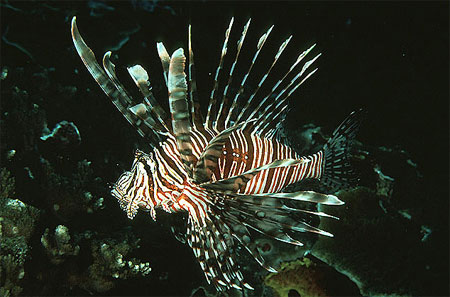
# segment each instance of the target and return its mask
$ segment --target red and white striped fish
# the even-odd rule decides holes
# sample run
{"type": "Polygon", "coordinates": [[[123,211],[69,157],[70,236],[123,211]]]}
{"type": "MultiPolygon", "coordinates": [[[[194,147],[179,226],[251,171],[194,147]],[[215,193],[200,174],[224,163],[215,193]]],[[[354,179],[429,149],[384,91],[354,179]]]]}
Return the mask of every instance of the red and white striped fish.
{"type": "Polygon", "coordinates": [[[161,60],[168,92],[170,113],[166,112],[158,103],[152,93],[148,75],[142,66],[136,65],[127,69],[142,94],[143,102],[136,105],[116,76],[115,66],[110,59],[111,51],[103,56],[103,68],[98,64],[93,53],[80,36],[74,16],[72,22],[72,37],[77,51],[88,70],[113,103],[142,136],[149,139],[154,149],[147,153],[137,150],[131,170],[123,173],[114,186],[112,192],[131,220],[139,209],[148,211],[155,220],[155,208],[161,208],[170,213],[184,211],[188,213],[187,240],[202,268],[207,280],[219,290],[233,288],[252,287],[245,282],[233,252],[238,244],[245,248],[261,266],[272,272],[276,271],[266,260],[257,246],[252,235],[257,232],[275,240],[301,246],[302,233],[309,232],[327,236],[333,235],[312,225],[306,220],[298,219],[298,214],[308,216],[333,217],[320,211],[290,206],[295,202],[334,205],[344,204],[336,196],[307,191],[288,193],[281,192],[287,186],[307,178],[318,179],[333,190],[351,182],[350,166],[348,161],[350,145],[360,124],[360,112],[352,113],[334,132],[327,144],[319,151],[309,156],[300,156],[288,146],[279,132],[287,107],[287,100],[307,78],[317,70],[307,70],[320,54],[305,63],[301,63],[314,46],[301,53],[282,77],[266,94],[259,96],[260,89],[292,37],[281,44],[269,68],[249,96],[244,96],[242,91],[273,26],[256,43],[256,50],[246,73],[241,79],[239,90],[233,92],[230,85],[251,20],[243,26],[223,93],[219,94],[219,77],[226,59],[230,55],[227,51],[234,20],[232,18],[226,33],[205,120],[201,114],[194,71],[194,58],[191,43],[191,27],[188,28],[188,75],[185,74],[186,58],[182,48],[175,50],[170,57],[162,42],[156,45],[161,60]]]}

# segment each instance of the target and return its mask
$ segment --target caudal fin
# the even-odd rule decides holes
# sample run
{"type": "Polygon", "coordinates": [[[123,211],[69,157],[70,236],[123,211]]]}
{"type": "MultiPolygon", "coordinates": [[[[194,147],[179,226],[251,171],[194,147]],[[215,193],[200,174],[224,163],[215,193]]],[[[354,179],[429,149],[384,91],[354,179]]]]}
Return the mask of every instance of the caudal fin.
{"type": "Polygon", "coordinates": [[[358,178],[352,169],[350,164],[351,150],[352,144],[359,128],[363,117],[363,112],[362,109],[352,112],[334,131],[331,137],[324,147],[325,162],[324,169],[324,174],[321,180],[324,185],[331,191],[335,191],[353,186],[357,182],[358,178]]]}

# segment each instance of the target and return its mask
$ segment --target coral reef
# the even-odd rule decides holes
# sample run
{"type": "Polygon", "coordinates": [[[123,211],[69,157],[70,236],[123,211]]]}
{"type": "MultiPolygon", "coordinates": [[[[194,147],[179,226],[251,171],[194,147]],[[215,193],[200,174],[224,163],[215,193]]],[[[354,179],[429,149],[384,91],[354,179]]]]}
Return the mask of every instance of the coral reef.
{"type": "Polygon", "coordinates": [[[71,237],[69,231],[67,227],[63,225],[58,225],[55,229],[53,236],[53,238],[50,238],[49,228],[46,228],[45,232],[41,237],[41,242],[46,251],[49,258],[52,264],[59,265],[64,261],[66,257],[72,256],[76,256],[79,254],[80,246],[71,244],[71,237]]]}
{"type": "Polygon", "coordinates": [[[399,148],[388,149],[384,147],[372,148],[358,144],[356,164],[361,176],[361,186],[351,190],[338,192],[339,196],[346,204],[344,208],[335,208],[321,205],[321,210],[341,218],[337,224],[323,219],[319,227],[334,233],[334,238],[320,237],[310,253],[350,278],[358,287],[363,296],[382,296],[388,293],[404,296],[419,295],[426,286],[423,279],[418,279],[412,283],[405,283],[405,278],[414,279],[410,272],[426,275],[428,279],[432,278],[429,268],[435,260],[428,256],[431,252],[429,244],[432,229],[424,224],[418,213],[412,211],[414,202],[420,204],[417,200],[424,191],[422,181],[423,177],[407,152],[399,148]]]}
{"type": "Polygon", "coordinates": [[[34,207],[24,204],[21,200],[11,198],[14,194],[14,180],[9,171],[2,167],[0,170],[0,296],[18,296],[22,291],[23,280],[25,276],[25,263],[30,257],[30,246],[29,248],[30,238],[34,230],[36,221],[39,217],[40,211],[34,207]]]}
{"type": "Polygon", "coordinates": [[[5,168],[0,168],[0,198],[5,199],[9,197],[12,197],[15,193],[15,181],[14,177],[12,177],[10,172],[5,168]]]}
{"type": "MultiPolygon", "coordinates": [[[[71,236],[68,228],[63,225],[58,225],[52,233],[47,227],[41,238],[41,243],[47,257],[51,264],[53,273],[58,273],[63,276],[64,282],[60,284],[62,288],[66,287],[77,292],[88,292],[92,294],[104,293],[114,288],[118,280],[124,280],[132,278],[147,276],[151,271],[150,263],[131,256],[136,250],[140,248],[138,239],[127,229],[121,231],[106,237],[94,231],[87,230],[81,233],[73,232],[71,236]],[[73,266],[78,262],[78,267],[73,266]]],[[[39,279],[44,282],[49,276],[41,274],[39,279]]]]}
{"type": "Polygon", "coordinates": [[[94,259],[93,264],[89,267],[88,272],[90,281],[89,282],[91,287],[95,287],[97,292],[106,292],[114,286],[113,279],[127,279],[137,275],[144,276],[150,273],[151,270],[149,262],[142,262],[141,260],[134,258],[129,258],[127,261],[125,258],[133,249],[139,247],[138,244],[139,240],[135,239],[133,240],[126,238],[121,241],[118,241],[114,239],[94,240],[91,246],[92,255],[94,259]]]}

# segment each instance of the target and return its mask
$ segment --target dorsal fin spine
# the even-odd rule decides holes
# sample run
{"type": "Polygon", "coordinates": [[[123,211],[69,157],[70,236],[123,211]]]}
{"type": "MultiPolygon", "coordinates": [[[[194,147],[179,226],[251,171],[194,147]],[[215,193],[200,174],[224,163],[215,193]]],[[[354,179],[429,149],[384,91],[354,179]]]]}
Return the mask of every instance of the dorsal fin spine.
{"type": "Polygon", "coordinates": [[[225,121],[225,125],[228,126],[231,119],[231,114],[232,116],[233,112],[237,105],[237,101],[243,90],[246,81],[253,67],[256,60],[264,45],[274,26],[272,25],[267,31],[266,33],[265,33],[261,36],[257,45],[257,50],[254,56],[247,72],[244,76],[240,84],[239,90],[238,91],[233,99],[232,104],[227,117],[225,121]]]}
{"type": "Polygon", "coordinates": [[[272,88],[268,95],[267,94],[264,98],[255,109],[254,109],[249,117],[249,119],[253,119],[254,117],[266,102],[279,86],[294,69],[303,59],[315,46],[315,44],[305,51],[301,53],[293,64],[285,74],[272,88]]]}
{"type": "Polygon", "coordinates": [[[218,88],[218,78],[223,65],[224,58],[227,52],[227,46],[232,26],[234,22],[234,17],[232,17],[228,28],[225,33],[225,38],[222,49],[219,64],[216,70],[214,81],[214,85],[210,95],[210,99],[209,103],[208,108],[206,119],[204,124],[206,129],[207,128],[212,129],[212,119],[213,115],[212,114],[214,108],[215,110],[216,101],[215,94],[218,88]]]}
{"type": "Polygon", "coordinates": [[[152,92],[148,74],[144,68],[140,65],[136,65],[131,67],[126,67],[129,73],[136,85],[139,89],[144,97],[143,103],[151,109],[149,111],[153,117],[157,119],[160,124],[164,127],[164,131],[159,131],[165,133],[170,131],[168,124],[170,125],[170,122],[166,122],[163,117],[166,116],[165,112],[156,100],[152,92]]]}
{"type": "Polygon", "coordinates": [[[166,86],[168,86],[168,75],[169,71],[170,57],[163,43],[162,42],[158,42],[157,44],[157,48],[158,54],[160,58],[164,73],[165,83],[166,81],[166,86]]]}
{"type": "Polygon", "coordinates": [[[280,100],[280,99],[304,73],[309,67],[321,54],[319,54],[311,60],[305,63],[301,70],[289,83],[286,87],[281,90],[272,103],[269,104],[265,109],[262,115],[258,119],[258,121],[254,128],[253,132],[260,131],[261,124],[265,123],[268,117],[268,113],[271,114],[282,104],[286,102],[290,95],[311,75],[316,71],[314,71],[306,76],[306,78],[302,80],[289,92],[287,96],[280,100]]]}
{"type": "Polygon", "coordinates": [[[203,130],[203,119],[198,98],[197,87],[195,75],[194,60],[194,54],[192,48],[191,28],[191,24],[189,24],[188,31],[188,40],[189,62],[188,74],[189,86],[189,94],[191,109],[191,119],[193,126],[198,130],[203,130]]]}
{"type": "Polygon", "coordinates": [[[183,49],[181,48],[174,51],[170,59],[170,63],[168,75],[168,83],[169,105],[172,118],[172,122],[173,132],[175,136],[178,150],[185,169],[189,177],[192,177],[192,170],[196,159],[192,152],[191,127],[189,116],[190,115],[188,106],[187,95],[187,88],[186,75],[184,71],[186,59],[183,49]]]}
{"type": "Polygon", "coordinates": [[[233,63],[230,70],[227,84],[224,89],[222,101],[218,112],[217,117],[215,124],[215,128],[216,130],[220,128],[222,130],[224,127],[224,121],[223,117],[224,117],[223,113],[226,112],[224,109],[228,103],[229,97],[229,90],[233,77],[233,73],[237,64],[241,49],[247,33],[251,21],[251,17],[244,27],[240,38],[238,42],[236,55],[233,63]]]}
{"type": "Polygon", "coordinates": [[[267,121],[268,118],[275,119],[279,117],[287,106],[287,102],[286,101],[297,89],[299,87],[312,75],[319,69],[317,68],[312,71],[304,78],[292,89],[289,92],[283,99],[279,101],[279,102],[269,113],[265,118],[262,118],[262,120],[258,125],[256,129],[262,134],[264,134],[264,131],[268,128],[271,123],[270,121],[267,121]],[[281,106],[281,108],[275,115],[275,113],[281,106]]]}
{"type": "Polygon", "coordinates": [[[260,81],[257,86],[257,87],[252,94],[248,100],[245,106],[240,113],[237,119],[238,123],[242,117],[248,109],[249,108],[252,101],[258,91],[266,79],[277,62],[282,53],[288,44],[292,37],[292,35],[284,41],[280,46],[276,55],[275,56],[273,61],[266,73],[265,73],[260,81]]]}

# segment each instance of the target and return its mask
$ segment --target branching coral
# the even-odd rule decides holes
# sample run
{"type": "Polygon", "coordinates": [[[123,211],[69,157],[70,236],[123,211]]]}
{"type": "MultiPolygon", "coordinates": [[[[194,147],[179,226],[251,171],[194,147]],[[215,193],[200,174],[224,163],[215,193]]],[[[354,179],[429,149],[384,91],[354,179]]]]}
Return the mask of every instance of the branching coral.
{"type": "Polygon", "coordinates": [[[88,269],[88,277],[89,281],[84,285],[87,290],[94,290],[98,292],[105,292],[114,287],[114,279],[126,279],[137,276],[145,276],[150,273],[151,269],[149,262],[143,262],[136,258],[126,258],[136,247],[137,249],[139,240],[135,238],[131,238],[127,236],[122,240],[120,240],[109,238],[101,240],[93,240],[91,246],[92,256],[94,260],[93,264],[88,269]]]}
{"type": "Polygon", "coordinates": [[[39,210],[31,206],[24,204],[21,200],[9,198],[14,194],[14,179],[6,169],[2,168],[0,171],[0,296],[16,296],[20,294],[22,290],[20,283],[25,274],[24,266],[26,261],[29,257],[29,249],[28,242],[34,229],[35,222],[39,215],[39,210]]]}
{"type": "Polygon", "coordinates": [[[0,168],[0,199],[3,199],[11,197],[14,195],[15,187],[15,181],[14,177],[12,177],[9,171],[5,168],[0,168]]]}
{"type": "Polygon", "coordinates": [[[41,242],[47,253],[50,259],[53,264],[57,265],[61,263],[69,256],[74,256],[78,255],[80,248],[79,246],[72,243],[68,228],[62,225],[58,225],[55,229],[54,233],[51,237],[49,228],[47,228],[41,238],[41,242]]]}

